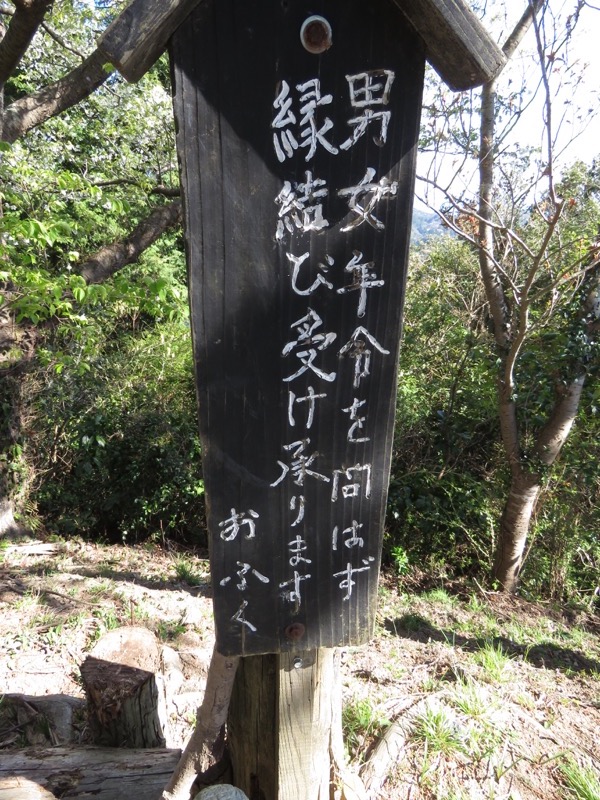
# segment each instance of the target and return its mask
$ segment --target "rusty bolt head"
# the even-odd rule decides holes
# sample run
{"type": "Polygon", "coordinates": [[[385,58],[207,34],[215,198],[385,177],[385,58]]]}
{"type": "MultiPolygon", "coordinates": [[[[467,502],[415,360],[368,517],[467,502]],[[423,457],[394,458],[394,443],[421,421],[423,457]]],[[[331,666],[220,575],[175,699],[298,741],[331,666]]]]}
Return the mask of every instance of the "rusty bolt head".
{"type": "Polygon", "coordinates": [[[284,633],[287,638],[293,641],[297,641],[301,639],[305,634],[306,629],[304,625],[300,623],[292,623],[285,628],[284,633]]]}
{"type": "Polygon", "coordinates": [[[307,18],[302,25],[300,33],[300,37],[302,44],[307,51],[313,54],[320,54],[329,49],[332,45],[332,31],[331,26],[325,17],[314,15],[307,18]]]}

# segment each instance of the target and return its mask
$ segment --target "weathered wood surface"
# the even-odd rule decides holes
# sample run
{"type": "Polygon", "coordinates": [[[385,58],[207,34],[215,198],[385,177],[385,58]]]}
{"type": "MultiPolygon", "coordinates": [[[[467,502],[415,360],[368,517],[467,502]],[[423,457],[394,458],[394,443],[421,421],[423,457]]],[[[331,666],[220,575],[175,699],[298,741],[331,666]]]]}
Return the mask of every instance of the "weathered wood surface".
{"type": "MultiPolygon", "coordinates": [[[[477,18],[463,0],[394,0],[425,41],[428,59],[446,82],[453,88],[461,90],[472,88],[493,78],[506,62],[502,52],[489,36],[477,18]]],[[[180,24],[185,24],[186,17],[201,0],[134,0],[109,27],[99,42],[99,46],[113,65],[130,81],[138,81],[163,52],[170,37],[180,24]]]]}
{"type": "Polygon", "coordinates": [[[169,38],[201,0],[133,0],[106,30],[98,43],[98,48],[106,55],[107,61],[111,62],[128,81],[134,82],[140,79],[166,49],[169,38]]]}
{"type": "Polygon", "coordinates": [[[494,42],[479,20],[463,0],[394,0],[402,12],[425,41],[427,59],[447,84],[454,90],[464,90],[476,87],[494,78],[506,64],[506,58],[499,46],[494,42]]]}
{"type": "Polygon", "coordinates": [[[56,797],[86,800],[92,797],[97,800],[159,800],[162,790],[176,766],[180,756],[180,750],[153,749],[149,750],[128,750],[107,748],[55,747],[3,751],[0,760],[0,787],[16,778],[34,783],[51,792],[56,797]]]}
{"type": "Polygon", "coordinates": [[[90,725],[94,736],[94,742],[103,746],[136,748],[145,747],[165,747],[168,721],[165,684],[162,672],[161,648],[154,634],[145,628],[131,626],[112,630],[102,637],[87,657],[80,668],[88,703],[90,725]]]}
{"type": "Polygon", "coordinates": [[[32,781],[18,777],[11,777],[9,778],[0,778],[0,800],[54,800],[54,795],[49,790],[38,784],[32,781]]]}
{"type": "Polygon", "coordinates": [[[241,660],[232,698],[228,727],[234,782],[250,797],[277,798],[281,800],[329,800],[332,774],[335,770],[332,761],[332,736],[341,735],[341,688],[338,657],[334,650],[317,650],[277,655],[247,657],[241,660]]]}
{"type": "Polygon", "coordinates": [[[303,48],[298,32],[313,8],[310,0],[282,4],[276,0],[204,0],[173,38],[175,104],[185,204],[193,335],[199,398],[218,649],[221,653],[243,655],[364,643],[372,636],[394,422],[398,353],[411,218],[424,63],[423,45],[391,0],[332,2],[326,6],[334,45],[320,56],[303,48]],[[303,93],[314,99],[315,127],[330,126],[312,148],[309,122],[303,123],[303,93]],[[278,129],[275,119],[288,102],[295,116],[278,129]]]}

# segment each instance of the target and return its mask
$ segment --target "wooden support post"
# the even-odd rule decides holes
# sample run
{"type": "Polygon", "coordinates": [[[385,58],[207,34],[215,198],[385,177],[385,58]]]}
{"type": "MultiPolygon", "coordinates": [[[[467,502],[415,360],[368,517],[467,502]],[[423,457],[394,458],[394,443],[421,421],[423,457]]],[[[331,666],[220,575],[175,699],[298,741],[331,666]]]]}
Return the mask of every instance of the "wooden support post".
{"type": "Polygon", "coordinates": [[[330,800],[332,782],[343,770],[341,747],[341,689],[338,652],[331,648],[275,655],[253,656],[241,659],[233,692],[228,723],[228,731],[235,784],[253,800],[330,800]]]}

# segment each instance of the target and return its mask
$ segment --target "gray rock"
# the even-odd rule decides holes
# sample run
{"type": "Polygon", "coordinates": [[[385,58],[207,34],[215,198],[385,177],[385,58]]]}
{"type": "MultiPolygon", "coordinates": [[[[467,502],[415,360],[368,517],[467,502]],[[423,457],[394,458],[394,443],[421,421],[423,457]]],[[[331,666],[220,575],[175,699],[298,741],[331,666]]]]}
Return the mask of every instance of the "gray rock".
{"type": "Polygon", "coordinates": [[[204,789],[197,794],[194,800],[248,800],[247,795],[239,789],[231,785],[225,784],[219,784],[204,789]]]}

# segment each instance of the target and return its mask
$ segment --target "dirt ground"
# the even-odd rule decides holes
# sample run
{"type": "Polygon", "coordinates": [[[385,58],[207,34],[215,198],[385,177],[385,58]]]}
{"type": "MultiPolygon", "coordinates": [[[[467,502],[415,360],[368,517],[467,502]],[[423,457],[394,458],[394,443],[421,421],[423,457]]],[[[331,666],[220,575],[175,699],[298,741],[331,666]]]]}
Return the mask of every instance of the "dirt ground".
{"type": "MultiPolygon", "coordinates": [[[[373,797],[454,800],[502,798],[599,800],[597,778],[600,773],[600,618],[596,610],[556,608],[458,583],[415,592],[389,574],[382,579],[376,636],[369,646],[343,651],[344,721],[348,755],[359,769],[382,738],[403,731],[403,744],[385,785],[373,797]],[[590,780],[591,794],[576,793],[565,765],[571,764],[590,780]]],[[[201,698],[213,641],[210,578],[207,559],[148,546],[132,547],[95,545],[80,541],[40,543],[22,541],[8,542],[0,552],[0,693],[0,750],[44,744],[87,743],[90,735],[79,667],[103,633],[122,625],[144,626],[154,632],[172,659],[169,747],[181,747],[187,739],[201,698]],[[20,711],[9,701],[20,695],[20,711]]]]}

